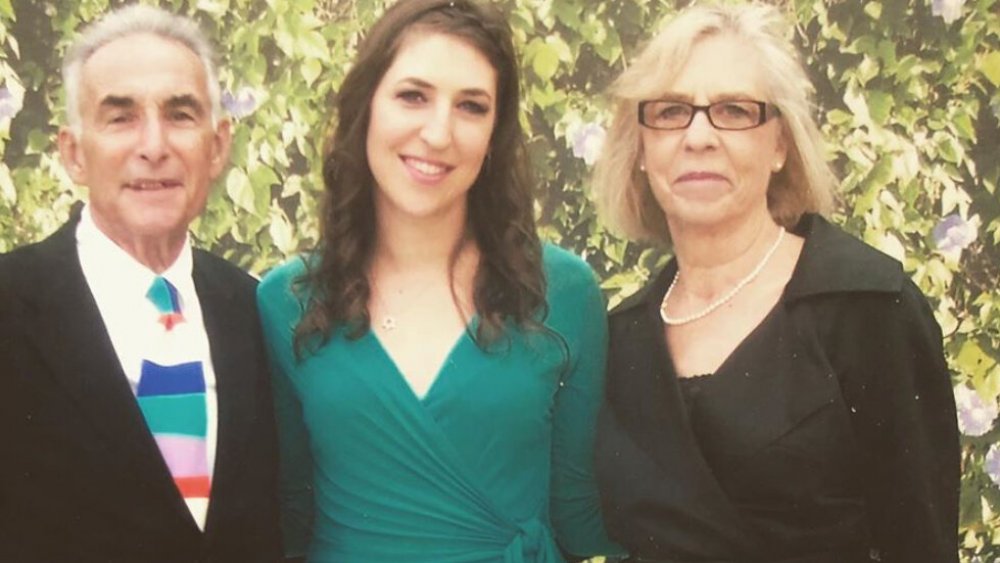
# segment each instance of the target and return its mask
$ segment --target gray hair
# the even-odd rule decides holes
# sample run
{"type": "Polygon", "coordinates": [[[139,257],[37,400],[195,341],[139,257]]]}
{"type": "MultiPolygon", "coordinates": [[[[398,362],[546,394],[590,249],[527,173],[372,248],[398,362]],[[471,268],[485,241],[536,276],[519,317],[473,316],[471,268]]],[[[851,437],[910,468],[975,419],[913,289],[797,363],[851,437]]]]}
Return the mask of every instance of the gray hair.
{"type": "Polygon", "coordinates": [[[205,72],[214,128],[222,115],[221,106],[221,93],[215,65],[215,53],[210,41],[194,21],[186,17],[174,14],[153,6],[133,4],[111,12],[99,20],[85,28],[81,35],[71,44],[63,63],[62,74],[66,97],[66,114],[68,126],[78,135],[80,131],[80,115],[79,96],[82,66],[100,48],[116,40],[135,34],[152,34],[162,38],[179,42],[197,55],[205,72]]]}
{"type": "Polygon", "coordinates": [[[695,5],[681,11],[652,39],[612,86],[611,93],[615,107],[614,116],[593,180],[598,210],[610,227],[632,239],[669,244],[669,234],[663,213],[652,194],[648,179],[639,169],[640,141],[637,107],[641,100],[658,98],[677,78],[687,61],[693,46],[704,37],[728,34],[745,41],[747,48],[757,50],[767,101],[779,107],[781,124],[788,146],[788,159],[783,169],[772,176],[767,192],[769,212],[778,224],[791,228],[805,212],[828,212],[832,207],[835,178],[826,161],[823,141],[813,116],[812,96],[814,89],[791,41],[789,24],[776,7],[756,3],[738,5],[695,5]]]}

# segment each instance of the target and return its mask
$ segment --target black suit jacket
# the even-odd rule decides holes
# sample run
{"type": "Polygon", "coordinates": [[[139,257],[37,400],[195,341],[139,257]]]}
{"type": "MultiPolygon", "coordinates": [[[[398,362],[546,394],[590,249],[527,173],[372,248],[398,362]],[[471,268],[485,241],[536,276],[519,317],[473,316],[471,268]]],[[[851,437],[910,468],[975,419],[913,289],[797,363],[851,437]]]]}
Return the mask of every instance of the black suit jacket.
{"type": "Polygon", "coordinates": [[[74,239],[78,214],[48,239],[0,257],[0,489],[0,561],[37,563],[88,562],[274,562],[279,554],[276,500],[276,448],[270,386],[255,303],[255,281],[237,268],[203,251],[194,251],[193,279],[203,310],[217,383],[218,427],[214,475],[205,531],[199,530],[177,489],[150,433],[119,362],[81,269],[74,239]]]}
{"type": "Polygon", "coordinates": [[[877,559],[884,563],[957,563],[959,468],[958,432],[950,379],[943,355],[941,334],[928,304],[897,262],[854,239],[817,216],[806,216],[794,231],[807,238],[800,259],[779,303],[711,376],[684,384],[700,386],[701,394],[685,402],[664,339],[658,305],[676,271],[675,261],[642,292],[611,312],[607,399],[598,424],[597,469],[606,523],[611,535],[633,554],[653,560],[704,562],[858,563],[877,559]]]}

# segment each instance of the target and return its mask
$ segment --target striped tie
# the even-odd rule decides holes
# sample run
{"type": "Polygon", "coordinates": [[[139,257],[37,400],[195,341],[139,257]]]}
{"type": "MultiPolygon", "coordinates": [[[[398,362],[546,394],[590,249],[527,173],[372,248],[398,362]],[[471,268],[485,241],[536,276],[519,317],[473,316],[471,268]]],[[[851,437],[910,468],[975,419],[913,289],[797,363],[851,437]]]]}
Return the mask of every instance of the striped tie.
{"type": "MultiPolygon", "coordinates": [[[[207,421],[205,380],[201,361],[163,365],[143,359],[137,393],[138,401],[147,423],[178,489],[186,501],[209,498],[211,485],[207,457],[207,421]]],[[[169,340],[176,325],[184,321],[176,288],[162,277],[157,277],[146,295],[160,312],[159,322],[163,327],[163,338],[169,340]]]]}

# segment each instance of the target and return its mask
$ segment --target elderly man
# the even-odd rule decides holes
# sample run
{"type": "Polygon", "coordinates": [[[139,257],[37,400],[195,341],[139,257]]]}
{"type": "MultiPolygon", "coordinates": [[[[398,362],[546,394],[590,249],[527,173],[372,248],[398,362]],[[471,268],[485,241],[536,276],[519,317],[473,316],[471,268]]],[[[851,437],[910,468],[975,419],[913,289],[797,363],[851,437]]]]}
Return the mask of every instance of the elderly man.
{"type": "Polygon", "coordinates": [[[0,258],[0,562],[273,562],[279,558],[275,483],[276,449],[268,378],[254,302],[255,280],[226,262],[189,246],[188,225],[203,211],[210,186],[227,165],[231,124],[220,116],[218,86],[211,47],[194,22],[150,7],[131,6],[112,13],[87,29],[70,49],[64,64],[68,126],[59,132],[58,147],[69,177],[89,190],[89,202],[50,238],[0,258]]]}

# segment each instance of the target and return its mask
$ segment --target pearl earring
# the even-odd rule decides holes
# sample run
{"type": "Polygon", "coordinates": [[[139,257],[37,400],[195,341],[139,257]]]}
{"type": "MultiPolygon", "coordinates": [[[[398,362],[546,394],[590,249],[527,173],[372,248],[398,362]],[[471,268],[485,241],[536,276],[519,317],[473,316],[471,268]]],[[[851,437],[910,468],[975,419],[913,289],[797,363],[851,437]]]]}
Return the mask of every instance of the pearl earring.
{"type": "Polygon", "coordinates": [[[782,168],[784,163],[780,162],[775,162],[773,166],[773,172],[779,172],[782,168]]]}

